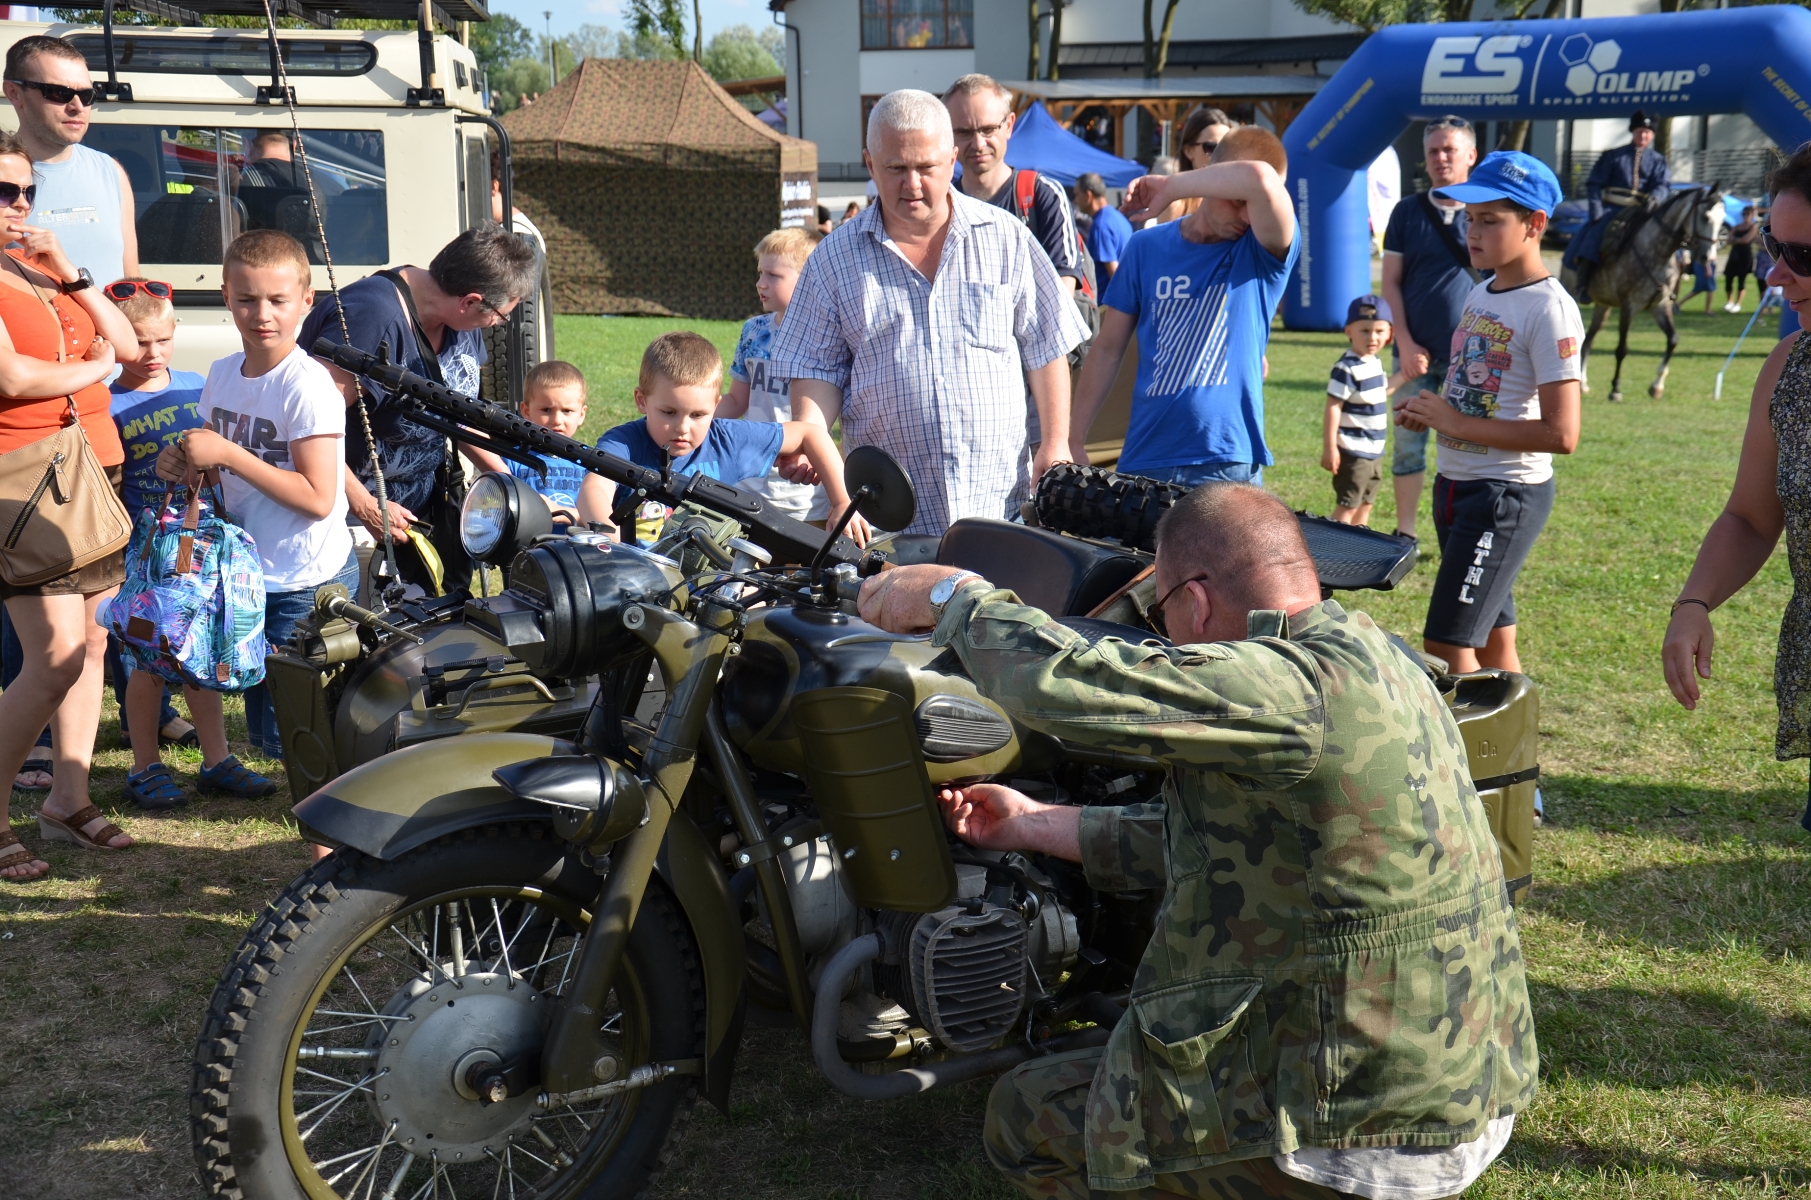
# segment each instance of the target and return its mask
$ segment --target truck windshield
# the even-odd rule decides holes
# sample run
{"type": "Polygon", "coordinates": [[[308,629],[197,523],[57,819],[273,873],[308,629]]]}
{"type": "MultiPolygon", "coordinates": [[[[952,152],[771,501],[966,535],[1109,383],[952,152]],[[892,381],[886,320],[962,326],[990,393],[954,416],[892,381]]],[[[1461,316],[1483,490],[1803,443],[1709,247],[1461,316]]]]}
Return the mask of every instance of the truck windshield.
{"type": "MultiPolygon", "coordinates": [[[[226,243],[243,231],[269,228],[288,232],[303,244],[312,263],[324,266],[325,257],[299,156],[289,129],[189,127],[97,123],[91,126],[83,144],[113,156],[125,170],[133,187],[140,261],[144,264],[220,264],[226,243]]],[[[322,208],[327,242],[337,262],[349,265],[383,265],[389,258],[384,142],[382,131],[309,129],[301,136],[322,208]]]]}

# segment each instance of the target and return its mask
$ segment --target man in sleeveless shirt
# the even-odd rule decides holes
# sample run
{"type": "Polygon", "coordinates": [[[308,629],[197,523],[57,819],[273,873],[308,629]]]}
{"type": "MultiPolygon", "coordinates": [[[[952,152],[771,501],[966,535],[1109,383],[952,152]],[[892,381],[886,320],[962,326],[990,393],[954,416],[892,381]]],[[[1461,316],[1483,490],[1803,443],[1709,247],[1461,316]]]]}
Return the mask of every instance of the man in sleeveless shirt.
{"type": "Polygon", "coordinates": [[[126,171],[110,156],[81,145],[89,126],[94,94],[88,66],[81,52],[59,38],[33,35],[14,43],[6,55],[3,91],[18,115],[18,137],[32,156],[36,192],[31,223],[54,231],[74,265],[89,272],[98,286],[139,272],[133,193],[126,171]]]}

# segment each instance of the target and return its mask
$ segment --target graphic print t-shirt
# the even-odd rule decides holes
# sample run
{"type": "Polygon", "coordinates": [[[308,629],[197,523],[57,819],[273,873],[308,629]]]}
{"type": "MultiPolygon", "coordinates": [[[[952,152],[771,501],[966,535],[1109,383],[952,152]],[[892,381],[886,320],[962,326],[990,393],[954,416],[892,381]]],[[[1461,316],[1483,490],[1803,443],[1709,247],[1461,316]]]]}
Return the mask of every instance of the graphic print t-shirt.
{"type": "Polygon", "coordinates": [[[584,468],[567,460],[551,456],[540,456],[546,468],[545,477],[537,474],[532,468],[512,460],[506,460],[507,469],[515,476],[527,482],[554,507],[576,510],[578,493],[587,473],[584,468]]]}
{"type": "MultiPolygon", "coordinates": [[[[777,331],[774,314],[764,313],[748,319],[743,325],[729,369],[730,377],[749,385],[749,402],[745,420],[774,423],[790,421],[789,378],[773,376],[769,368],[769,349],[777,331]]],[[[785,514],[801,520],[827,519],[828,503],[821,486],[794,484],[776,470],[770,470],[765,476],[741,482],[742,486],[765,497],[785,514]]]]}
{"type": "MultiPolygon", "coordinates": [[[[1490,291],[1490,280],[1476,285],[1469,295],[1451,343],[1451,354],[1443,394],[1449,405],[1468,416],[1494,420],[1538,420],[1542,416],[1538,390],[1539,385],[1582,378],[1579,350],[1584,331],[1576,303],[1553,277],[1498,292],[1490,291]]],[[[1508,451],[1439,434],[1440,474],[1455,480],[1487,479],[1526,483],[1543,483],[1553,475],[1550,453],[1508,451]]]]}
{"type": "MultiPolygon", "coordinates": [[[[742,480],[764,476],[771,468],[784,441],[784,428],[776,423],[736,420],[713,420],[702,446],[670,463],[673,474],[698,474],[733,485],[742,480]]],[[[648,435],[645,417],[611,429],[598,441],[598,449],[623,457],[643,467],[660,468],[665,464],[666,452],[648,435]]],[[[657,502],[646,502],[636,513],[636,541],[644,546],[652,542],[669,510],[657,502]]]]}
{"type": "Polygon", "coordinates": [[[111,384],[111,414],[118,429],[125,452],[123,472],[123,502],[135,522],[142,508],[160,500],[168,485],[156,476],[156,461],[165,447],[179,440],[185,431],[203,426],[198,403],[205,383],[204,377],[194,372],[170,370],[168,386],[156,391],[131,391],[120,377],[111,384]]]}
{"type": "Polygon", "coordinates": [[[329,581],[343,569],[352,550],[343,480],[346,404],[324,365],[297,347],[274,369],[254,379],[241,374],[244,353],[235,353],[213,363],[199,402],[202,424],[274,466],[293,472],[290,443],[310,436],[332,437],[338,464],[333,475],[337,494],[333,511],[317,521],[266,496],[230,469],[221,471],[222,489],[229,514],[255,539],[269,592],[299,591],[329,581]]]}
{"type": "Polygon", "coordinates": [[[1299,235],[1281,260],[1269,252],[1251,231],[1232,242],[1194,243],[1182,237],[1183,220],[1133,234],[1102,300],[1104,304],[1136,318],[1139,353],[1131,417],[1118,470],[1129,475],[1164,467],[1226,463],[1273,464],[1263,433],[1262,364],[1272,319],[1299,251],[1299,235]]]}

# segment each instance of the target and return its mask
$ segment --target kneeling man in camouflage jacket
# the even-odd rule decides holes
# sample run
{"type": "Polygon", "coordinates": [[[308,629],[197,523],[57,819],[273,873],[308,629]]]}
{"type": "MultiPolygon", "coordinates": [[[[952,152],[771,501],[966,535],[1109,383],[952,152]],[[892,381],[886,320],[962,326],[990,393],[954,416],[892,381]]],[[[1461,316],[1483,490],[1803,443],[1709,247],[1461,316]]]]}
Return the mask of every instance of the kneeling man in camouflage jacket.
{"type": "Polygon", "coordinates": [[[1171,768],[1163,804],[1083,808],[1043,805],[1000,785],[975,785],[943,797],[952,830],[979,848],[1039,852],[1082,863],[1091,885],[1107,892],[1163,887],[1164,901],[1123,1017],[1105,1047],[1031,1061],[1001,1079],[990,1096],[985,1137],[988,1156],[1027,1195],[1083,1198],[1099,1192],[1225,1198],[1433,1200],[1463,1192],[1501,1151],[1537,1086],[1537,1052],[1518,935],[1497,852],[1454,719],[1427,677],[1368,617],[1324,600],[1296,518],[1270,494],[1244,484],[1204,484],[1176,505],[1160,527],[1155,581],[1173,644],[1086,637],[973,576],[948,584],[951,567],[907,566],[870,579],[860,601],[864,617],[894,631],[928,628],[961,658],[982,691],[1026,724],[1076,743],[1158,757],[1171,768]]]}

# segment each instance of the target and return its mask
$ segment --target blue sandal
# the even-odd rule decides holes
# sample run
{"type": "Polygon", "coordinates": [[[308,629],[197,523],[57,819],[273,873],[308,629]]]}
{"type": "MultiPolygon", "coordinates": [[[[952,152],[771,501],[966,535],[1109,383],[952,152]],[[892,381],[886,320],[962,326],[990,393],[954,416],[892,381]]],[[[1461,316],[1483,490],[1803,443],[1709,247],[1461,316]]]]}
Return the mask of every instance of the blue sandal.
{"type": "Polygon", "coordinates": [[[178,783],[168,767],[160,761],[137,774],[128,774],[124,791],[126,798],[145,810],[162,811],[184,806],[189,802],[188,794],[178,783]]]}
{"type": "Polygon", "coordinates": [[[278,789],[275,782],[243,765],[235,755],[230,755],[210,768],[205,766],[199,773],[200,787],[205,792],[226,794],[245,799],[256,799],[269,796],[278,789]]]}

